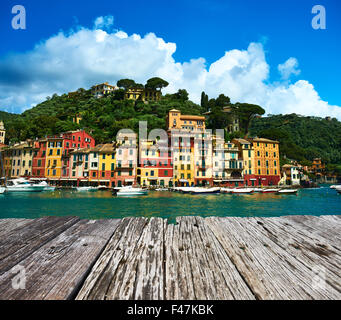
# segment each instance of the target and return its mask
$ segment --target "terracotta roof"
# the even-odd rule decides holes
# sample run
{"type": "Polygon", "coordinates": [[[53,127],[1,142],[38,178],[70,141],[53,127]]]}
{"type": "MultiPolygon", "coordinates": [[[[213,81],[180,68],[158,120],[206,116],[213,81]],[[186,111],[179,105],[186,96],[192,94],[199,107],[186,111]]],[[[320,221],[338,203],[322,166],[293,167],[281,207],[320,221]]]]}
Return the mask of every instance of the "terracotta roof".
{"type": "Polygon", "coordinates": [[[247,140],[240,138],[235,138],[237,139],[232,139],[242,144],[251,144],[251,142],[247,140]]]}
{"type": "Polygon", "coordinates": [[[201,116],[191,115],[182,115],[181,114],[180,119],[184,120],[182,119],[197,120],[205,120],[205,117],[201,116]]]}

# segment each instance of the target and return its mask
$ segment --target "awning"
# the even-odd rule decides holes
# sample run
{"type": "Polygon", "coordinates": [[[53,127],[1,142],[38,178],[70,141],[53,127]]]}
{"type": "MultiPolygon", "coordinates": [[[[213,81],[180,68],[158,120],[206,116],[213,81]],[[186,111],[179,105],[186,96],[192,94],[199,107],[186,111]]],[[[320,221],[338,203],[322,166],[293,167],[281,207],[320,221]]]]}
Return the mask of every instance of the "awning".
{"type": "Polygon", "coordinates": [[[33,181],[39,180],[37,181],[42,180],[44,181],[48,179],[46,178],[30,178],[30,180],[35,180],[33,181]]]}
{"type": "Polygon", "coordinates": [[[266,178],[261,178],[262,180],[266,180],[266,178]]]}
{"type": "MultiPolygon", "coordinates": [[[[60,178],[62,179],[58,179],[61,181],[77,181],[77,178],[60,178]]],[[[55,179],[50,179],[53,180],[55,179]]],[[[56,180],[58,180],[57,178],[56,180]]]]}
{"type": "Polygon", "coordinates": [[[248,180],[255,181],[258,179],[252,178],[248,180]]]}
{"type": "Polygon", "coordinates": [[[126,179],[123,181],[128,182],[134,182],[134,179],[126,179]]]}
{"type": "Polygon", "coordinates": [[[100,179],[97,181],[102,182],[110,182],[110,180],[100,179]]]}
{"type": "Polygon", "coordinates": [[[179,182],[188,182],[188,180],[186,179],[179,179],[179,182]]]}
{"type": "MultiPolygon", "coordinates": [[[[157,180],[159,178],[155,177],[149,177],[146,179],[151,180],[157,180]]],[[[126,181],[127,181],[127,180],[126,179],[126,181]]]]}

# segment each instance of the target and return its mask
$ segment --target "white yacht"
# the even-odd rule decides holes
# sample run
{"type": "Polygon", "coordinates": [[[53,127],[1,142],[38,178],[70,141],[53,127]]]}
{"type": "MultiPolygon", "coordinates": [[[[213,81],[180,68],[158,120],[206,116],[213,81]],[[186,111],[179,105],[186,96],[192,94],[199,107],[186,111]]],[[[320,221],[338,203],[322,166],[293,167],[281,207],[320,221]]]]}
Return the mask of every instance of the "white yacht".
{"type": "Polygon", "coordinates": [[[7,185],[6,188],[7,192],[43,192],[46,186],[44,185],[30,183],[29,181],[24,178],[20,178],[16,179],[12,179],[7,181],[7,185]]]}
{"type": "Polygon", "coordinates": [[[97,187],[89,186],[82,186],[80,187],[76,187],[76,190],[79,191],[83,191],[87,192],[92,191],[97,191],[98,189],[97,187]]]}
{"type": "Polygon", "coordinates": [[[127,186],[125,187],[121,187],[116,193],[117,196],[123,196],[140,195],[144,195],[148,194],[148,189],[139,188],[135,188],[131,186],[127,186]]]}
{"type": "Polygon", "coordinates": [[[6,190],[6,188],[1,186],[0,187],[0,194],[3,194],[6,190]]]}

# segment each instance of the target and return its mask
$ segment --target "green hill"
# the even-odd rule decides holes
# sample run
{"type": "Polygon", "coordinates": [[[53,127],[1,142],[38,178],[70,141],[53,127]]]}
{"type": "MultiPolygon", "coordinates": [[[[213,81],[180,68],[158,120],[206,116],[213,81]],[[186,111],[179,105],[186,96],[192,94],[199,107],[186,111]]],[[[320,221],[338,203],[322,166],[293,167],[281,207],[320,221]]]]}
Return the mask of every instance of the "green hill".
{"type": "Polygon", "coordinates": [[[330,163],[341,164],[341,123],[336,119],[312,117],[305,117],[293,114],[287,115],[273,115],[268,117],[258,118],[253,120],[250,130],[250,134],[279,140],[281,154],[291,159],[300,160],[312,160],[316,157],[321,157],[323,161],[330,163]]]}

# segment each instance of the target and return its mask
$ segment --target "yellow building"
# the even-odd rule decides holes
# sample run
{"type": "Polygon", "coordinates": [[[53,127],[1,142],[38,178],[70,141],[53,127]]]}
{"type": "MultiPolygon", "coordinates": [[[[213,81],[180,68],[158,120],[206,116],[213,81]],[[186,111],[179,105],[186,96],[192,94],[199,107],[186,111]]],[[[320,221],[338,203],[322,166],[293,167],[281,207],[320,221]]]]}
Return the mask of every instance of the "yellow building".
{"type": "Polygon", "coordinates": [[[205,117],[203,116],[191,115],[182,115],[180,110],[173,109],[169,111],[167,118],[167,124],[168,130],[173,130],[175,129],[189,131],[201,131],[201,132],[205,131],[205,117]]]}
{"type": "Polygon", "coordinates": [[[82,119],[82,115],[80,114],[76,114],[73,118],[72,120],[74,124],[75,123],[79,124],[82,119]]]}
{"type": "Polygon", "coordinates": [[[5,139],[6,129],[5,129],[3,121],[0,121],[0,145],[3,144],[5,144],[5,139]]]}
{"type": "Polygon", "coordinates": [[[45,177],[49,179],[58,179],[61,177],[62,163],[63,141],[63,137],[48,137],[47,140],[46,160],[45,177]]]}
{"type": "Polygon", "coordinates": [[[112,143],[108,144],[103,144],[100,149],[99,147],[98,154],[98,168],[99,168],[98,172],[98,176],[99,184],[101,185],[105,185],[108,187],[116,186],[116,179],[115,175],[116,175],[115,171],[116,167],[116,146],[112,143]]]}
{"type": "Polygon", "coordinates": [[[11,178],[15,178],[27,176],[31,176],[32,172],[32,167],[34,151],[33,144],[32,140],[27,140],[29,141],[19,143],[10,148],[11,159],[11,178]]]}
{"type": "Polygon", "coordinates": [[[161,98],[161,91],[152,89],[144,88],[130,88],[126,91],[125,96],[125,98],[128,99],[146,101],[159,101],[161,98]]]}
{"type": "Polygon", "coordinates": [[[279,147],[279,142],[264,138],[252,138],[252,143],[254,151],[254,157],[253,161],[255,178],[259,185],[277,185],[280,180],[280,170],[279,147]]]}

